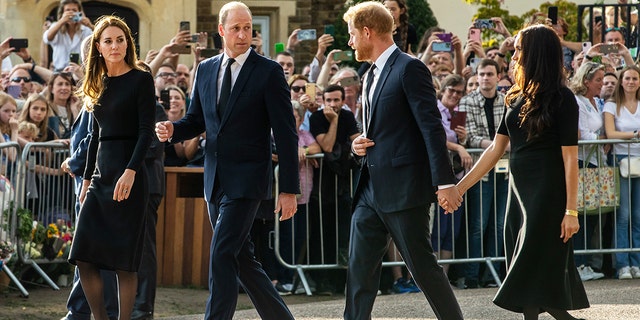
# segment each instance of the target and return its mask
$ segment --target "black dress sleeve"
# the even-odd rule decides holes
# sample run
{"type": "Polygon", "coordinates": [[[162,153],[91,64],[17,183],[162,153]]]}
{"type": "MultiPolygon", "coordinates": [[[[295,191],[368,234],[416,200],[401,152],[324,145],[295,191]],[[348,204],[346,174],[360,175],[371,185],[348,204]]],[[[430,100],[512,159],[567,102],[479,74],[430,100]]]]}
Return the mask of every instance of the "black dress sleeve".
{"type": "Polygon", "coordinates": [[[138,92],[137,101],[138,125],[138,136],[135,148],[131,158],[126,168],[138,171],[143,164],[147,152],[152,142],[154,136],[155,114],[155,103],[156,105],[154,83],[151,74],[146,72],[141,72],[142,74],[136,87],[138,92]]]}

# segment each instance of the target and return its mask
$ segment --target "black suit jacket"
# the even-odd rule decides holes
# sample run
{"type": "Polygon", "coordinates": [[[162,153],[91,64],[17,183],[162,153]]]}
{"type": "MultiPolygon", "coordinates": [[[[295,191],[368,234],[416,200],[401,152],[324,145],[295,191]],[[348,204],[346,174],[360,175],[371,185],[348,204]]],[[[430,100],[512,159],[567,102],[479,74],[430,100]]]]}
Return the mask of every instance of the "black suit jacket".
{"type": "Polygon", "coordinates": [[[298,194],[299,190],[297,135],[288,86],[281,66],[275,62],[259,55],[251,50],[247,59],[243,65],[232,90],[225,112],[220,120],[217,114],[217,80],[223,58],[222,54],[203,61],[198,68],[193,86],[190,107],[185,117],[174,123],[173,143],[192,138],[206,130],[205,162],[204,169],[205,198],[211,201],[216,174],[226,195],[231,198],[268,199],[273,195],[271,183],[273,178],[270,137],[272,130],[277,148],[280,169],[279,192],[298,194]]]}
{"type": "MultiPolygon", "coordinates": [[[[394,212],[427,204],[436,201],[435,191],[438,185],[456,184],[446,147],[446,136],[443,128],[430,72],[422,62],[396,49],[389,58],[380,73],[372,99],[370,121],[366,136],[375,142],[375,146],[368,148],[365,162],[374,190],[375,201],[383,212],[394,212]]],[[[354,199],[356,201],[362,184],[359,182],[354,199]]]]}

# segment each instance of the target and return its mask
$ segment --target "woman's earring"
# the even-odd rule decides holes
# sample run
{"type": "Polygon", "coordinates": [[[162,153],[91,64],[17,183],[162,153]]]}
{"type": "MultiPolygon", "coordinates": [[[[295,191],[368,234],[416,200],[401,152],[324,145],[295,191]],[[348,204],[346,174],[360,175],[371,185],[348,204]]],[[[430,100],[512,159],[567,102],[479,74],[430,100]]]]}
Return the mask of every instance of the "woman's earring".
{"type": "Polygon", "coordinates": [[[102,57],[101,53],[99,51],[99,57],[102,57]]]}

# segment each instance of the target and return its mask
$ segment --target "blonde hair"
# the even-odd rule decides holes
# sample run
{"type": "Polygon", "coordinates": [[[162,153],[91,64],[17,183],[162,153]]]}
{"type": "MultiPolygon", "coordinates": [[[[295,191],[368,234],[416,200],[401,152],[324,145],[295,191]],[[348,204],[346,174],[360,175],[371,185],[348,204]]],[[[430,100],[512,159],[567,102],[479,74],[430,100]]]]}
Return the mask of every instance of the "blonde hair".
{"type": "MultiPolygon", "coordinates": [[[[5,105],[5,104],[10,103],[17,109],[17,104],[14,98],[7,94],[1,91],[0,92],[0,108],[5,105]]],[[[10,134],[11,131],[8,123],[0,123],[0,132],[4,134],[10,134]]]]}
{"type": "Polygon", "coordinates": [[[586,62],[580,66],[573,77],[570,84],[570,89],[577,95],[584,95],[588,90],[584,82],[588,80],[592,80],[598,70],[602,70],[604,74],[605,67],[604,65],[592,62],[586,62]]]}
{"type": "Polygon", "coordinates": [[[116,27],[120,29],[124,32],[127,45],[126,53],[124,59],[125,63],[132,69],[141,70],[137,63],[138,59],[136,54],[134,42],[130,29],[127,25],[121,18],[114,16],[102,16],[96,23],[93,34],[91,38],[91,45],[89,49],[88,56],[86,57],[85,80],[82,86],[76,93],[83,98],[85,106],[90,113],[97,104],[105,88],[105,79],[107,76],[107,68],[104,60],[96,46],[100,41],[101,36],[105,29],[109,27],[116,27]]]}
{"type": "Polygon", "coordinates": [[[23,122],[29,122],[34,124],[42,135],[38,136],[34,139],[35,141],[42,142],[46,141],[47,137],[46,133],[48,132],[48,119],[52,114],[52,106],[50,102],[43,96],[39,94],[33,94],[28,97],[23,106],[21,112],[18,117],[18,121],[23,122]],[[46,114],[45,119],[38,124],[30,117],[30,110],[33,103],[39,101],[43,102],[46,106],[46,114]]]}
{"type": "Polygon", "coordinates": [[[39,136],[39,131],[40,131],[36,125],[34,123],[26,121],[21,121],[18,126],[18,133],[23,136],[26,135],[30,136],[35,142],[39,136]]]}

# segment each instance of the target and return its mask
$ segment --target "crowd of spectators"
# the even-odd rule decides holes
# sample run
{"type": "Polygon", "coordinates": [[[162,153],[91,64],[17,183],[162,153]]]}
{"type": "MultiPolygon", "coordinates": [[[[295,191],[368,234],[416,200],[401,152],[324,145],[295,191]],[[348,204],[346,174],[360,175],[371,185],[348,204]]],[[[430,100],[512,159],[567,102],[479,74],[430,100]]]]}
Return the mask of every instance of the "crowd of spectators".
{"type": "MultiPolygon", "coordinates": [[[[299,29],[294,29],[286,41],[286,49],[271,57],[281,65],[289,84],[294,114],[298,123],[301,188],[298,215],[280,226],[281,253],[286,263],[346,265],[353,185],[352,175],[359,167],[350,151],[350,143],[362,132],[361,79],[368,67],[365,62],[357,70],[340,49],[328,50],[335,42],[334,34],[321,34],[314,40],[298,40],[299,29]],[[298,59],[300,41],[315,41],[312,61],[298,59]]],[[[386,0],[385,4],[392,14],[396,25],[394,40],[399,48],[423,61],[431,71],[454,171],[460,177],[471,168],[481,149],[489,147],[505,111],[504,96],[513,83],[510,57],[514,49],[514,30],[508,30],[500,17],[493,17],[482,24],[472,23],[465,35],[450,34],[444,26],[432,27],[419,36],[407,19],[411,11],[404,0],[386,0]],[[481,34],[500,45],[485,47],[481,34]]],[[[640,104],[640,70],[636,65],[636,43],[625,43],[625,39],[636,39],[637,11],[629,7],[630,14],[610,14],[595,10],[585,18],[585,28],[591,31],[588,44],[564,40],[571,26],[561,17],[552,22],[544,13],[535,14],[529,23],[546,23],[556,31],[564,48],[565,73],[580,107],[580,140],[635,139],[630,146],[631,155],[640,156],[640,144],[635,143],[640,125],[637,108],[640,104]]],[[[82,76],[82,61],[69,61],[70,55],[80,52],[81,39],[91,34],[92,22],[78,10],[65,10],[62,5],[55,23],[46,22],[42,42],[50,46],[53,59],[45,65],[34,60],[28,48],[9,48],[10,37],[0,43],[0,60],[4,60],[0,85],[0,142],[15,141],[23,145],[28,142],[67,139],[82,107],[75,91],[82,76]],[[6,58],[13,53],[24,62],[7,68],[6,58]]],[[[434,248],[441,259],[458,258],[499,257],[503,256],[502,235],[509,176],[505,160],[467,193],[465,204],[453,214],[447,215],[434,205],[432,236],[434,248]]],[[[205,32],[197,33],[197,42],[192,42],[191,30],[180,30],[163,47],[147,52],[145,60],[154,76],[158,103],[163,105],[169,120],[179,120],[189,107],[191,82],[211,37],[205,32]],[[178,63],[179,51],[186,48],[193,57],[193,66],[178,63]]],[[[620,209],[614,214],[583,217],[581,232],[574,241],[576,249],[599,248],[603,245],[618,248],[638,247],[640,243],[640,199],[635,195],[640,188],[640,178],[631,178],[629,183],[621,183],[620,209]]],[[[603,278],[606,272],[621,279],[640,278],[640,253],[615,253],[615,266],[599,255],[576,255],[576,264],[583,280],[603,278]]],[[[165,166],[202,166],[206,137],[204,133],[197,138],[165,147],[165,166]]],[[[453,283],[463,289],[497,285],[488,267],[478,262],[447,268],[453,283]]],[[[293,272],[277,263],[270,246],[256,246],[256,255],[262,258],[267,272],[281,294],[300,292],[293,272]]],[[[308,278],[315,294],[334,294],[344,290],[344,269],[308,271],[308,278]]],[[[582,153],[580,167],[611,165],[614,158],[627,156],[627,144],[595,147],[602,156],[585,163],[582,153]]],[[[386,290],[398,293],[418,291],[410,276],[398,267],[391,270],[386,290]]],[[[274,226],[272,202],[265,205],[267,214],[256,219],[256,228],[267,228],[267,232],[255,232],[256,242],[267,243],[274,226]]],[[[257,31],[252,40],[254,50],[261,53],[262,39],[257,31]]],[[[505,276],[504,265],[495,261],[494,267],[499,277],[505,276]]],[[[388,258],[391,262],[399,260],[391,243],[388,258]]],[[[273,150],[273,162],[277,166],[277,150],[273,150]]]]}

